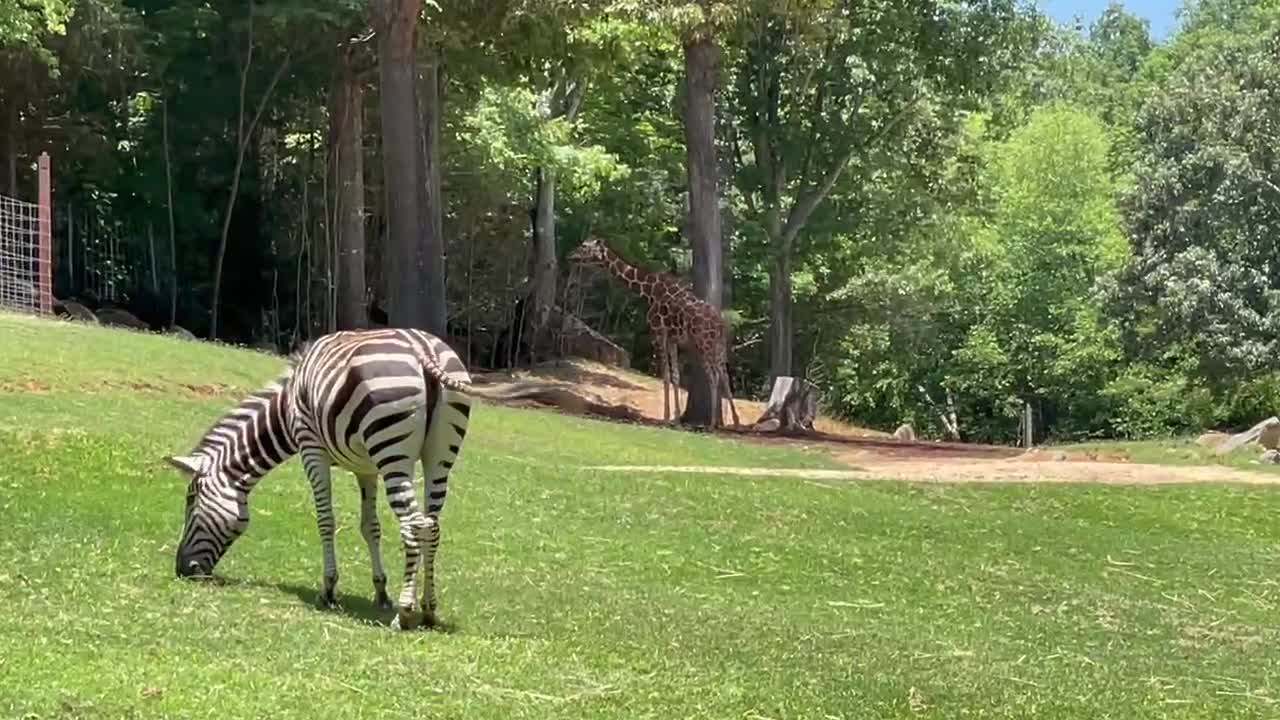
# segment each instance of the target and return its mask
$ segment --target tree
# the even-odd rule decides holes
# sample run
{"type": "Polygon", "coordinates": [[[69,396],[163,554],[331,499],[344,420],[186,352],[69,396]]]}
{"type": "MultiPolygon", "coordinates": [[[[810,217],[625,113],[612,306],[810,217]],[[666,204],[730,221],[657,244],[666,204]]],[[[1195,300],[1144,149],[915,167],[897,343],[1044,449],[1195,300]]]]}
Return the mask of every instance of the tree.
{"type": "Polygon", "coordinates": [[[736,58],[733,116],[738,120],[735,155],[738,160],[737,183],[751,219],[766,237],[770,256],[770,376],[793,374],[793,267],[801,234],[821,205],[854,184],[873,181],[882,166],[914,161],[904,139],[922,125],[940,126],[953,113],[975,100],[1021,60],[1033,36],[1012,2],[993,0],[962,6],[944,5],[931,0],[904,2],[885,0],[848,7],[840,3],[814,0],[795,4],[750,3],[736,58]]]}
{"type": "Polygon", "coordinates": [[[333,171],[335,179],[334,208],[338,236],[337,291],[337,325],[339,329],[353,329],[368,326],[368,313],[366,304],[364,147],[363,142],[364,86],[357,56],[359,45],[344,43],[338,50],[339,57],[338,68],[334,74],[330,111],[330,137],[333,171]]]}
{"type": "Polygon", "coordinates": [[[1280,91],[1280,70],[1275,62],[1275,38],[1280,30],[1280,8],[1273,3],[1206,2],[1198,6],[1187,31],[1153,56],[1143,72],[1153,80],[1151,92],[1135,118],[1140,148],[1133,172],[1135,181],[1124,202],[1136,257],[1113,289],[1114,313],[1142,320],[1126,324],[1126,340],[1133,358],[1168,368],[1190,358],[1197,374],[1219,388],[1280,366],[1277,356],[1280,327],[1280,183],[1274,152],[1280,141],[1280,108],[1273,100],[1280,91]],[[1178,357],[1169,357],[1169,348],[1178,348],[1178,357]]]}
{"type": "MultiPolygon", "coordinates": [[[[443,247],[440,229],[433,216],[440,212],[428,188],[428,149],[437,147],[427,143],[419,108],[417,55],[420,0],[373,0],[374,20],[378,38],[378,60],[383,152],[383,171],[387,204],[387,241],[389,302],[388,321],[392,326],[421,328],[443,336],[446,329],[447,308],[445,299],[443,247]]],[[[438,103],[439,97],[424,98],[425,103],[438,103]]]]}
{"type": "MultiPolygon", "coordinates": [[[[682,113],[685,138],[689,209],[686,231],[692,248],[694,293],[717,310],[723,306],[723,238],[721,229],[719,176],[715,137],[717,70],[720,52],[714,33],[712,2],[701,0],[698,6],[703,19],[684,34],[682,45],[685,71],[682,113]]],[[[682,422],[701,425],[721,424],[720,387],[708,378],[701,363],[693,362],[690,369],[688,402],[682,422]]]]}

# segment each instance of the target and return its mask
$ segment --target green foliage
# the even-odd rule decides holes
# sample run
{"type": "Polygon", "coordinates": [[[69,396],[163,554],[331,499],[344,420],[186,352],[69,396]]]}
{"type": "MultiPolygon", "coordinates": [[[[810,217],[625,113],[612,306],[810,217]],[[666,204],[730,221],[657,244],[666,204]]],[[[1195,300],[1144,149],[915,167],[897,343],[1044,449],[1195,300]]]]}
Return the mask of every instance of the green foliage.
{"type": "Polygon", "coordinates": [[[1136,363],[1124,369],[1121,374],[1107,384],[1102,394],[1110,405],[1109,412],[1111,429],[1116,437],[1131,439],[1193,434],[1213,425],[1220,419],[1212,393],[1185,373],[1136,363]]]}
{"type": "Polygon", "coordinates": [[[52,65],[57,62],[45,43],[50,35],[65,35],[67,22],[72,16],[74,4],[65,0],[0,0],[0,50],[17,49],[29,51],[45,63],[52,65]]]}
{"type": "Polygon", "coordinates": [[[1280,3],[1262,3],[1222,13],[1202,7],[1190,29],[1152,59],[1150,74],[1159,80],[1136,120],[1144,144],[1134,171],[1137,182],[1126,197],[1128,221],[1138,256],[1112,290],[1115,316],[1140,318],[1129,325],[1127,342],[1136,356],[1152,359],[1163,346],[1178,345],[1194,353],[1198,374],[1217,388],[1278,368],[1276,338],[1280,336],[1280,261],[1275,238],[1280,236],[1280,190],[1274,175],[1274,151],[1280,140],[1280,111],[1272,100],[1280,90],[1280,73],[1274,57],[1275,39],[1280,33],[1280,3]]]}
{"type": "Polygon", "coordinates": [[[500,177],[531,177],[535,167],[551,167],[555,171],[570,202],[591,203],[606,183],[617,182],[627,177],[629,170],[616,156],[599,145],[580,145],[572,141],[573,127],[565,117],[547,119],[539,113],[536,94],[531,89],[515,87],[485,87],[474,107],[460,123],[468,139],[463,148],[468,151],[476,169],[500,177]]]}

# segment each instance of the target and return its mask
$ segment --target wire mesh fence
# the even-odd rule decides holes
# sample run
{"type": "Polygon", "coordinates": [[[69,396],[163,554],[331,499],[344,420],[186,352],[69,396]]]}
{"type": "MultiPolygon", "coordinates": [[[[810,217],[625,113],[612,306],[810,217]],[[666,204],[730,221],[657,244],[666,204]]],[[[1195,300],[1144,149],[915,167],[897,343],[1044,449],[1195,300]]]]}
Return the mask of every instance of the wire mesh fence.
{"type": "Polygon", "coordinates": [[[40,294],[39,205],[0,195],[0,306],[13,310],[35,312],[40,309],[40,294]]]}
{"type": "Polygon", "coordinates": [[[47,154],[42,154],[39,159],[38,182],[38,203],[33,203],[0,194],[0,308],[25,312],[48,313],[52,311],[52,292],[50,242],[50,221],[51,189],[49,185],[49,160],[47,154]]]}

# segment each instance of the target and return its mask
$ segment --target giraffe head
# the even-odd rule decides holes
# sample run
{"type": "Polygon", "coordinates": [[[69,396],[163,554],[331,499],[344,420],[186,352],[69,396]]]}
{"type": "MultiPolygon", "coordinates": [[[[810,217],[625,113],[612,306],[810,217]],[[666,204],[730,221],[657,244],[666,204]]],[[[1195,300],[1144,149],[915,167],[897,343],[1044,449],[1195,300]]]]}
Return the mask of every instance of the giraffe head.
{"type": "Polygon", "coordinates": [[[568,255],[568,260],[574,263],[592,266],[607,267],[610,261],[610,254],[608,249],[600,239],[595,237],[590,237],[568,255]]]}

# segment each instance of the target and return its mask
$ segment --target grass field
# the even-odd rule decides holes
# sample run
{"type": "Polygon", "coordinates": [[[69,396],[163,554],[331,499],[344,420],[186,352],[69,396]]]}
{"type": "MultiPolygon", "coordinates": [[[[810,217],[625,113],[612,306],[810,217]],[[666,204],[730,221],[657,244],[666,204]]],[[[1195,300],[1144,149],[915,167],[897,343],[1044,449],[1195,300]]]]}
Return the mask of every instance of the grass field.
{"type": "MultiPolygon", "coordinates": [[[[186,449],[224,407],[282,367],[275,357],[195,343],[0,315],[0,716],[47,718],[872,718],[915,717],[1158,718],[1262,718],[1280,715],[1280,494],[1270,488],[1208,485],[1150,487],[824,483],[791,479],[599,473],[580,468],[599,463],[832,467],[824,456],[720,441],[694,434],[592,422],[544,412],[478,407],[444,512],[439,572],[442,631],[395,633],[371,606],[368,564],[358,530],[356,490],[346,474],[335,478],[342,609],[314,610],[321,560],[306,483],[295,460],[264,480],[251,498],[252,525],[219,566],[220,583],[179,582],[171,571],[185,488],[160,458],[186,449]]],[[[383,506],[384,548],[398,590],[399,549],[392,516],[383,506]]]]}

